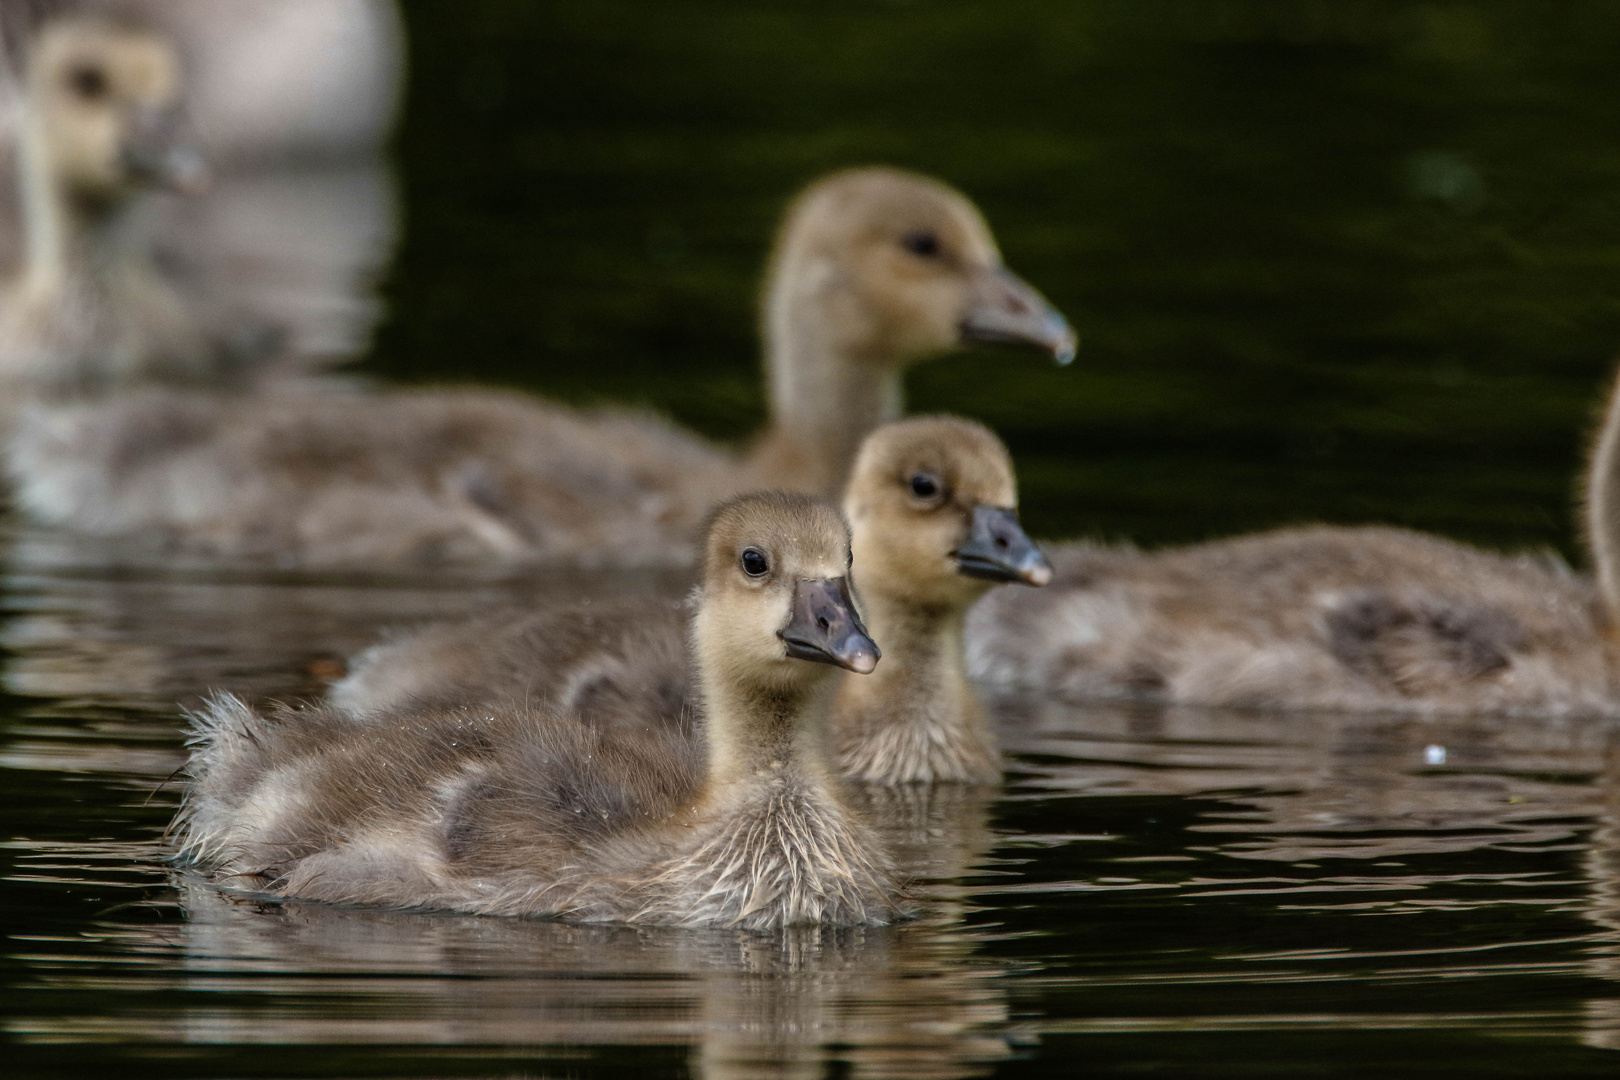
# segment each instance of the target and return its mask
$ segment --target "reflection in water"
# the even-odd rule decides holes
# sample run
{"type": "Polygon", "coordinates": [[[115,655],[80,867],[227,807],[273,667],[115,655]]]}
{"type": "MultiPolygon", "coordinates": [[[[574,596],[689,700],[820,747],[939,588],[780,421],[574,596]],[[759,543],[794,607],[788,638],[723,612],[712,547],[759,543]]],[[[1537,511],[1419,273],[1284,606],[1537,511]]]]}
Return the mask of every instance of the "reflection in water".
{"type": "Polygon", "coordinates": [[[993,966],[973,959],[973,938],[936,919],[880,931],[803,929],[775,935],[582,925],[474,917],[367,912],[312,905],[265,906],[226,897],[205,884],[181,882],[185,923],[129,932],[120,947],[147,954],[173,954],[182,972],[174,985],[186,991],[230,992],[233,1004],[209,1006],[201,993],[160,1038],[185,1043],[518,1045],[523,1044],[691,1044],[704,1076],[819,1076],[835,1053],[863,1076],[955,1076],[975,1074],[974,1064],[1004,1055],[1006,1013],[993,966]]]}
{"type": "Polygon", "coordinates": [[[1587,1001],[1583,1040],[1587,1045],[1612,1050],[1620,1050],[1620,750],[1612,742],[1602,748],[1602,767],[1607,780],[1601,792],[1602,808],[1583,853],[1584,870],[1591,891],[1586,913],[1605,933],[1603,939],[1592,946],[1590,963],[1591,974],[1612,984],[1608,994],[1592,997],[1587,1001]]]}
{"type": "Polygon", "coordinates": [[[1233,837],[1223,849],[1243,851],[1244,857],[1289,862],[1339,857],[1388,858],[1409,854],[1466,850],[1512,835],[1520,843],[1550,842],[1575,835],[1574,815],[1586,820],[1601,815],[1610,776],[1606,763],[1616,739],[1614,724],[1598,720],[1523,721],[1488,718],[1429,720],[1362,714],[1269,714],[1190,709],[1075,708],[1028,697],[1000,703],[1007,748],[1056,760],[1033,768],[1032,783],[1044,789],[1089,793],[1224,794],[1233,808],[1198,831],[1233,837]]]}
{"type": "Polygon", "coordinates": [[[921,787],[860,793],[926,902],[923,919],[883,930],[755,935],[558,924],[261,903],[167,871],[158,837],[179,797],[173,785],[152,792],[181,759],[175,699],[212,684],[269,696],[318,690],[311,662],[363,646],[377,629],[506,602],[683,588],[679,579],[627,575],[359,584],[212,570],[139,571],[119,552],[25,532],[12,538],[5,680],[14,697],[0,750],[0,795],[14,839],[0,848],[13,983],[3,1014],[26,1063],[65,1058],[102,1066],[127,1053],[198,1054],[198,1072],[242,1072],[272,1044],[285,1072],[329,1070],[333,1046],[361,1043],[389,1069],[433,1075],[554,1070],[584,1075],[635,1062],[711,1075],[973,1076],[1030,1056],[1058,1068],[1085,1060],[1201,1063],[1213,1039],[1260,1031],[1292,1067],[1321,1058],[1327,1040],[1419,1030],[1451,1063],[1514,1061],[1518,1046],[1607,1055],[1620,1045],[1620,733],[1601,723],[1215,713],[1187,709],[1071,708],[1028,697],[998,702],[1013,771],[1006,791],[921,787]]]}

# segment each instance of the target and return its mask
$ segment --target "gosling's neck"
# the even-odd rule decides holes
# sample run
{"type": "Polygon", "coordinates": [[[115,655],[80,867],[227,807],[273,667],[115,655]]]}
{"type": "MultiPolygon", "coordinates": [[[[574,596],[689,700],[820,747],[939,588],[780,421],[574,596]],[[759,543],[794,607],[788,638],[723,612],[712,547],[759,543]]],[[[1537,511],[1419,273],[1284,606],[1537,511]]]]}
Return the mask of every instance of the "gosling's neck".
{"type": "Polygon", "coordinates": [[[700,667],[700,683],[706,707],[706,727],[709,755],[708,787],[712,795],[761,783],[802,782],[817,789],[827,786],[833,775],[827,743],[828,720],[837,686],[831,672],[798,685],[783,686],[739,678],[706,661],[700,667]]]}
{"type": "Polygon", "coordinates": [[[862,821],[846,804],[829,762],[826,726],[837,679],[813,675],[804,686],[788,689],[748,683],[705,661],[699,668],[707,706],[709,776],[700,804],[701,819],[683,838],[689,845],[661,868],[657,881],[673,894],[654,903],[672,910],[675,921],[723,924],[749,930],[796,924],[888,923],[903,909],[891,863],[862,821]]]}
{"type": "Polygon", "coordinates": [[[995,783],[1000,777],[1000,764],[984,707],[966,677],[964,638],[965,609],[954,605],[928,606],[878,591],[864,590],[867,623],[873,637],[884,648],[884,659],[869,677],[843,680],[834,708],[835,745],[840,772],[853,780],[884,784],[937,781],[995,783]]]}
{"type": "Polygon", "coordinates": [[[120,278],[141,274],[146,269],[139,222],[142,200],[135,198],[94,199],[72,191],[54,174],[38,123],[29,117],[22,125],[22,138],[18,157],[24,216],[25,250],[22,284],[25,294],[37,298],[63,298],[81,290],[105,291],[116,286],[120,278]]]}
{"type": "Polygon", "coordinates": [[[1586,479],[1585,530],[1603,603],[1612,629],[1620,625],[1620,378],[1611,389],[1600,431],[1592,451],[1586,479]]]}
{"type": "Polygon", "coordinates": [[[848,323],[858,318],[842,309],[850,305],[837,294],[806,294],[806,285],[778,287],[767,312],[766,351],[770,415],[769,429],[753,455],[759,482],[835,496],[841,489],[862,440],[874,428],[901,415],[902,385],[899,366],[884,348],[852,341],[848,323]]]}

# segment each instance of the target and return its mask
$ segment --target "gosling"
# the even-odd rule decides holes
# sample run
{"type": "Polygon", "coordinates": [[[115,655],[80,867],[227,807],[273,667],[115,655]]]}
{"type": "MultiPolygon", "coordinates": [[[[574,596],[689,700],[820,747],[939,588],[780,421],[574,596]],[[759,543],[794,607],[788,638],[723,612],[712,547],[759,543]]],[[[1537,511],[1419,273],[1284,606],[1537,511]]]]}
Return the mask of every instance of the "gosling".
{"type": "Polygon", "coordinates": [[[170,41],[150,31],[93,18],[65,18],[46,23],[32,42],[20,106],[17,159],[25,241],[21,269],[0,288],[0,383],[10,398],[91,390],[154,379],[191,383],[229,378],[275,349],[275,335],[264,326],[244,325],[208,308],[201,290],[185,291],[156,265],[148,219],[153,194],[162,191],[196,192],[208,179],[202,158],[184,137],[179,110],[181,70],[170,41]]]}
{"type": "Polygon", "coordinates": [[[705,706],[700,728],[661,727],[655,740],[624,740],[553,710],[516,705],[392,710],[360,724],[331,708],[281,709],[261,715],[223,696],[198,718],[190,764],[192,786],[178,821],[181,857],[229,882],[286,897],[342,903],[584,920],[768,929],[795,924],[882,924],[905,911],[889,860],[833,783],[827,722],[836,686],[833,668],[870,674],[880,657],[851,600],[848,527],[832,507],[808,497],[773,493],[742,496],[719,507],[707,532],[704,575],[691,626],[694,672],[705,706]]]}
{"type": "MultiPolygon", "coordinates": [[[[844,505],[853,530],[854,574],[866,616],[887,653],[884,664],[871,676],[844,679],[832,710],[832,754],[843,777],[874,785],[931,782],[997,783],[1001,761],[983,706],[964,674],[963,623],[969,607],[998,581],[1044,585],[1052,568],[1018,525],[1016,484],[1008,451],[988,429],[967,420],[941,416],[895,421],[872,432],[859,451],[844,505]]],[[[355,660],[350,674],[331,689],[329,700],[338,708],[362,718],[421,703],[540,702],[598,728],[612,727],[624,738],[660,738],[663,727],[690,724],[695,694],[686,679],[679,603],[586,604],[551,612],[505,612],[433,627],[375,646],[355,660]]]]}
{"type": "Polygon", "coordinates": [[[1584,530],[1596,580],[1579,575],[1554,557],[1506,556],[1404,529],[1317,527],[1282,530],[1152,554],[1080,544],[1054,549],[1054,587],[1025,606],[990,597],[969,616],[969,668],[982,684],[1041,692],[1072,701],[1116,700],[1265,709],[1375,710],[1421,714],[1476,713],[1540,717],[1620,715],[1620,443],[1620,388],[1615,387],[1587,467],[1584,530]]]}
{"type": "Polygon", "coordinates": [[[469,390],[435,390],[285,399],[155,391],[88,405],[30,412],[8,458],[20,506],[37,520],[95,535],[137,537],[228,559],[268,559],[289,567],[363,567],[575,561],[606,565],[683,564],[694,560],[696,532],[709,505],[739,491],[771,486],[832,496],[841,488],[861,438],[900,411],[900,375],[908,364],[976,339],[1037,345],[1065,362],[1074,352],[1075,334],[1038,293],[1005,269],[988,228],[969,200],[936,180],[876,167],[837,173],[816,183],[790,208],[772,260],[764,305],[771,423],[749,452],[734,454],[647,414],[582,411],[515,394],[469,390]]]}

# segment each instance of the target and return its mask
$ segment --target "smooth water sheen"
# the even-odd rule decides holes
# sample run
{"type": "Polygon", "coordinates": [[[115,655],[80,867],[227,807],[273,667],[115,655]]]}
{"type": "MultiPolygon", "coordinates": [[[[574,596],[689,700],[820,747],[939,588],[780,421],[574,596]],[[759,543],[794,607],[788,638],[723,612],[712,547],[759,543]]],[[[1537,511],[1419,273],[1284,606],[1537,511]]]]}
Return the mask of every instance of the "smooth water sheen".
{"type": "Polygon", "coordinates": [[[182,724],[174,702],[198,686],[233,685],[262,699],[317,692],[328,663],[388,626],[519,602],[627,591],[678,595],[680,574],[346,583],[191,570],[107,569],[106,555],[36,535],[14,537],[6,585],[6,721],[0,759],[4,819],[5,1027],[10,1075],[293,1076],[639,1076],[1290,1075],[1615,1075],[1620,1050],[1620,732],[1600,723],[1259,715],[1001,702],[1013,769],[1003,793],[924,789],[885,798],[876,810],[926,897],[921,918],[895,928],[758,935],[375,912],[234,898],[166,866],[162,833],[177,803],[182,724]]]}

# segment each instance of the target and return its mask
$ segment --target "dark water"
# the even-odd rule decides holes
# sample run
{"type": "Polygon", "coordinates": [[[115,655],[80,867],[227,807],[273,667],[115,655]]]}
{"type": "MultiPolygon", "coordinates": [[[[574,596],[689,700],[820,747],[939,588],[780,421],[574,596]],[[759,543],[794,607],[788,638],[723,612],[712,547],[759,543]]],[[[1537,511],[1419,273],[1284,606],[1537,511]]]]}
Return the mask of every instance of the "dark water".
{"type": "MultiPolygon", "coordinates": [[[[208,685],[235,685],[260,698],[313,693],[322,660],[364,644],[375,628],[481,609],[515,588],[496,582],[281,581],[198,571],[104,571],[98,554],[40,537],[14,540],[6,586],[5,730],[0,746],[0,895],[7,933],[1,1006],[11,1075],[294,1076],[638,1076],[1299,1075],[1614,1076],[1620,1057],[1620,731],[1601,723],[1246,715],[1188,710],[1073,709],[1034,699],[1001,702],[1013,768],[1003,793],[911,792],[879,807],[927,901],[922,919],[895,928],[760,935],[599,927],[259,904],[229,897],[166,868],[161,836],[180,794],[162,783],[183,758],[175,702],[208,685]]],[[[678,589],[669,577],[550,577],[516,587],[534,602],[587,593],[678,589]]]]}
{"type": "MultiPolygon", "coordinates": [[[[577,400],[643,400],[723,438],[759,421],[752,297],[774,219],[793,190],[826,168],[882,160],[943,175],[982,203],[1011,263],[1068,311],[1086,340],[1071,370],[988,349],[926,364],[910,380],[913,404],[983,417],[1013,444],[1034,528],[1167,543],[1305,519],[1398,521],[1496,545],[1575,548],[1568,513],[1582,437],[1620,336],[1620,9],[1609,3],[1109,2],[523,3],[408,0],[414,70],[399,151],[406,231],[386,292],[392,312],[362,369],[403,378],[507,381],[577,400]]],[[[220,686],[263,699],[318,693],[334,662],[393,627],[524,600],[680,589],[678,576],[550,575],[529,579],[316,579],[171,565],[30,534],[6,534],[0,583],[0,906],[6,1075],[257,1076],[1613,1076],[1620,1072],[1620,731],[1612,725],[1063,708],[1035,699],[999,703],[1012,756],[1004,792],[905,798],[879,808],[929,899],[922,919],[893,929],[763,936],[590,927],[249,904],[172,873],[161,857],[183,751],[179,707],[220,686]]]]}
{"type": "Polygon", "coordinates": [[[1309,519],[1402,522],[1488,543],[1574,548],[1569,511],[1583,436],[1620,340],[1620,11],[1610,1],[1449,3],[1375,0],[834,0],[506,3],[495,0],[410,0],[414,64],[400,146],[407,221],[374,368],[410,378],[498,378],[574,398],[646,400],[720,436],[743,433],[761,417],[753,296],[775,219],[791,193],[825,169],[883,161],[942,175],[981,203],[1010,263],[1049,294],[1082,332],[1080,359],[1062,372],[1019,354],[982,350],[918,368],[909,383],[914,405],[978,415],[1009,439],[1022,474],[1027,518],[1045,535],[1097,534],[1160,544],[1309,519]]]}

